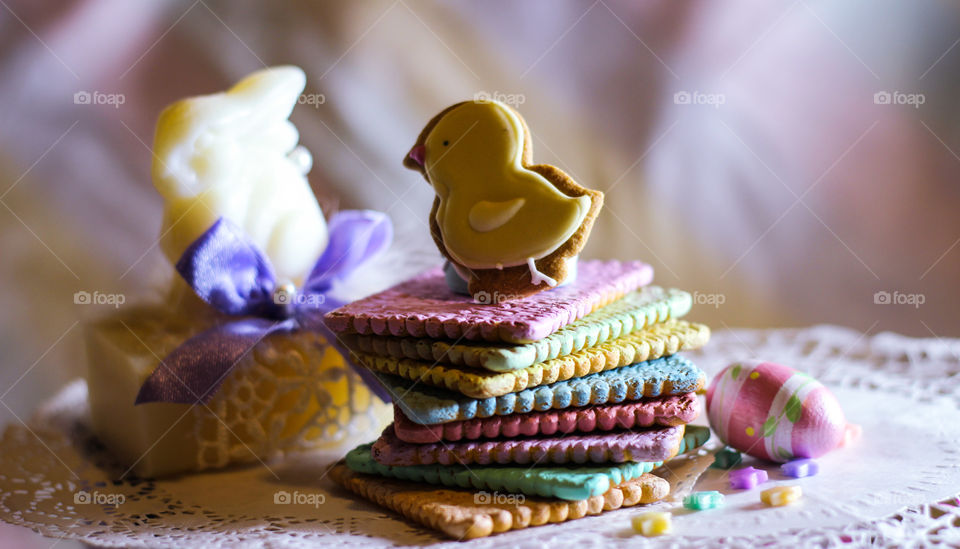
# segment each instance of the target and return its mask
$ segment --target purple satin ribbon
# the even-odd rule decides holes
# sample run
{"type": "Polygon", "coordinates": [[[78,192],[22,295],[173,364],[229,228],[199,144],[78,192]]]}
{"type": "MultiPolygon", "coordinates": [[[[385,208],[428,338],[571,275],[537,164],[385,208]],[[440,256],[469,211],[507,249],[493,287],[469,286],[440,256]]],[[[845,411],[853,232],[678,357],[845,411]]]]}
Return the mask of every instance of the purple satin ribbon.
{"type": "Polygon", "coordinates": [[[323,314],[344,304],[327,295],[334,285],[390,245],[393,232],[389,218],[380,212],[361,210],[347,210],[334,215],[329,222],[329,242],[301,289],[286,301],[275,299],[276,279],[269,260],[238,226],[223,217],[190,245],[176,265],[176,269],[202,300],[226,315],[243,317],[224,322],[188,339],[167,356],[142,385],[135,403],[164,402],[191,404],[208,402],[232,369],[260,340],[274,333],[290,333],[302,330],[318,332],[341,353],[375,395],[390,403],[390,395],[369,371],[353,363],[349,358],[349,352],[322,322],[323,314]]]}

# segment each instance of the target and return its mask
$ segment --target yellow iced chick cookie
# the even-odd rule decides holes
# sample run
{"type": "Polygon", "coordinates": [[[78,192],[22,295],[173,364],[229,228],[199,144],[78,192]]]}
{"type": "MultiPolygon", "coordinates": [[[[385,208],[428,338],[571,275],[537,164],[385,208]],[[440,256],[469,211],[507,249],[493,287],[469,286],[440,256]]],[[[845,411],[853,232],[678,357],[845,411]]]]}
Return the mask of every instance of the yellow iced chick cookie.
{"type": "Polygon", "coordinates": [[[436,192],[431,224],[438,247],[469,283],[471,293],[485,290],[520,296],[556,286],[569,276],[569,260],[579,254],[602,203],[602,193],[583,188],[555,166],[532,164],[529,131],[520,115],[505,104],[494,101],[472,101],[457,104],[442,112],[430,122],[407,157],[406,165],[421,172],[436,192]]]}
{"type": "Polygon", "coordinates": [[[590,196],[568,197],[544,177],[522,165],[524,129],[517,115],[499,103],[482,103],[468,102],[451,111],[440,120],[425,142],[424,167],[441,203],[436,215],[448,251],[459,264],[472,269],[521,265],[549,255],[571,236],[583,221],[590,207],[590,196]],[[509,238],[522,234],[524,238],[509,238]]]}

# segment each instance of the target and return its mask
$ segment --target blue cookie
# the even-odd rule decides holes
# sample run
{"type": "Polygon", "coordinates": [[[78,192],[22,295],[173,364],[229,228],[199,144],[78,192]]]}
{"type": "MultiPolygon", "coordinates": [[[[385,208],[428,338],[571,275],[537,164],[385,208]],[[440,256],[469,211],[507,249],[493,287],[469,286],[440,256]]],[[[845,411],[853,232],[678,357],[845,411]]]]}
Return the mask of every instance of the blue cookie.
{"type": "Polygon", "coordinates": [[[428,425],[510,414],[593,405],[619,403],[625,401],[657,396],[683,394],[702,390],[706,382],[705,373],[688,360],[678,354],[581,377],[491,398],[476,399],[394,376],[374,372],[390,393],[394,401],[409,419],[416,423],[428,425]]]}
{"type": "MultiPolygon", "coordinates": [[[[450,466],[438,465],[388,466],[377,463],[371,456],[371,444],[364,444],[350,451],[345,458],[346,465],[355,472],[382,476],[429,484],[511,493],[521,493],[529,496],[552,497],[573,501],[577,501],[605,493],[612,487],[645,474],[660,466],[662,462],[653,463],[629,462],[608,466],[525,466],[521,467],[505,466],[450,466]]],[[[703,445],[709,438],[709,429],[701,426],[688,426],[680,447],[680,454],[703,445]]]]}

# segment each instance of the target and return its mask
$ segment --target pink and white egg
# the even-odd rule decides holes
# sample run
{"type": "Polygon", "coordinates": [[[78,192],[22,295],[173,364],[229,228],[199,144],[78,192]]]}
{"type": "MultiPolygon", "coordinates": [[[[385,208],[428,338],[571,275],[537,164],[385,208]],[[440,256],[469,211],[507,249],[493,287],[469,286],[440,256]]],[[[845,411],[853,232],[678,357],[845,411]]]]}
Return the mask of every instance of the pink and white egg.
{"type": "Polygon", "coordinates": [[[811,376],[782,365],[760,361],[749,361],[732,364],[715,376],[707,392],[707,409],[711,427],[727,445],[755,457],[777,462],[784,462],[799,458],[817,458],[841,445],[847,425],[842,408],[834,395],[822,384],[811,376]]]}

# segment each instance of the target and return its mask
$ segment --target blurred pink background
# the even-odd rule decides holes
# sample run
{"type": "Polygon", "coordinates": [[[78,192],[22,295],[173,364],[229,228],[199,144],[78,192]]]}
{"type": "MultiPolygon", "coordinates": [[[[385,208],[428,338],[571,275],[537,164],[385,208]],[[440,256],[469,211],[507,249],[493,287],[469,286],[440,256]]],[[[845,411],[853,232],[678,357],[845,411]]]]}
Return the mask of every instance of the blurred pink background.
{"type": "Polygon", "coordinates": [[[629,1],[415,2],[408,0],[355,2],[247,1],[1,0],[0,5],[0,346],[0,419],[25,420],[37,403],[83,371],[82,320],[108,312],[103,306],[74,304],[75,291],[123,292],[129,303],[172,273],[156,245],[162,204],[149,179],[153,125],[161,107],[183,96],[220,91],[250,71],[274,64],[297,64],[308,73],[307,93],[323,94],[322,105],[300,105],[292,116],[316,162],[310,179],[326,207],[367,207],[387,211],[398,229],[397,246],[380,271],[368,273],[362,291],[380,289],[440,260],[424,226],[433,193],[419,176],[399,163],[428,118],[449,104],[485,93],[514,103],[532,128],[535,160],[560,166],[584,185],[605,191],[608,199],[584,256],[646,260],[657,268],[657,283],[695,291],[695,318],[718,328],[842,324],[870,334],[888,330],[929,338],[959,336],[960,238],[960,107],[960,8],[948,2],[729,2],[629,1]],[[112,104],[84,104],[85,91],[93,98],[113,97],[112,104]]]}

